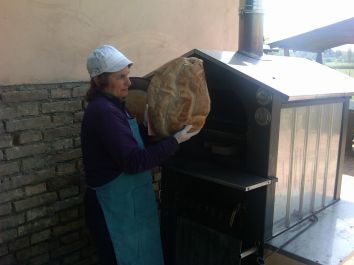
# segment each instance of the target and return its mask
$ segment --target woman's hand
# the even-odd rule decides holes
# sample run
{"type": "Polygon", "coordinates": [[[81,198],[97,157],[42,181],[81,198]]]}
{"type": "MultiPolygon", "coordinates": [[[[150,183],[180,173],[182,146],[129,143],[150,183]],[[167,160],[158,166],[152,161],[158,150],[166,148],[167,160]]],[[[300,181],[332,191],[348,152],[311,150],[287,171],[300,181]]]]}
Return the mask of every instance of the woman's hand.
{"type": "Polygon", "coordinates": [[[198,131],[189,133],[189,131],[192,127],[192,125],[186,125],[181,131],[177,132],[174,136],[175,138],[179,144],[189,140],[192,137],[196,135],[201,131],[199,129],[198,131]]]}

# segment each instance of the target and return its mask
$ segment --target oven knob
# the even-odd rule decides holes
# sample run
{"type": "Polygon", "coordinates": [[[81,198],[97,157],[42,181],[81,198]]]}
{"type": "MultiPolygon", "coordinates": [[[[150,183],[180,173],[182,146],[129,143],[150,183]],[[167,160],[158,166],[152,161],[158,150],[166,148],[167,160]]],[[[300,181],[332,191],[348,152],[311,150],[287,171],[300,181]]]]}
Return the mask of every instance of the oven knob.
{"type": "Polygon", "coordinates": [[[259,104],[264,106],[270,104],[272,100],[272,95],[267,89],[263,88],[259,88],[256,93],[256,99],[259,104]]]}
{"type": "Polygon", "coordinates": [[[264,126],[268,125],[271,121],[271,114],[268,109],[264,108],[265,107],[261,107],[257,109],[255,113],[255,119],[258,125],[263,126],[264,126]]]}

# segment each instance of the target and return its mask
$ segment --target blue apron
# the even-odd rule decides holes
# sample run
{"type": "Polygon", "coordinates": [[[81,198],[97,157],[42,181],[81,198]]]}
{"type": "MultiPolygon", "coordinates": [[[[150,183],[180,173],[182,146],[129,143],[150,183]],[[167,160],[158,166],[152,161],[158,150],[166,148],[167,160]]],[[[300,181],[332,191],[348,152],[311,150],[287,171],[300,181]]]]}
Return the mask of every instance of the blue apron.
{"type": "MultiPolygon", "coordinates": [[[[95,188],[98,200],[103,211],[108,230],[112,241],[117,261],[119,265],[163,265],[163,258],[160,234],[160,230],[157,210],[155,196],[152,187],[150,171],[145,171],[140,173],[132,174],[123,173],[108,183],[95,188]]],[[[138,125],[135,119],[128,118],[129,123],[133,136],[142,150],[144,145],[140,135],[138,125]]]]}

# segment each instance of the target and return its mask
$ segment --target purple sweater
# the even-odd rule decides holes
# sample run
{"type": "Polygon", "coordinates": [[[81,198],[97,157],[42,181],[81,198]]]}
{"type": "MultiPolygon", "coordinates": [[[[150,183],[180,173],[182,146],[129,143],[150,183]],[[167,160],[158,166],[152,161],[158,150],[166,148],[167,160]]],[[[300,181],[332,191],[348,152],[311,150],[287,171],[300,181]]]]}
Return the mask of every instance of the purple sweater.
{"type": "MultiPolygon", "coordinates": [[[[159,165],[172,155],[178,150],[178,144],[175,138],[171,136],[155,144],[148,146],[144,149],[140,149],[136,141],[133,137],[128,121],[127,111],[125,107],[118,98],[112,97],[102,93],[98,93],[93,100],[90,101],[85,111],[81,128],[81,144],[86,181],[88,185],[94,187],[102,185],[108,182],[122,173],[135,173],[151,169],[159,165]]],[[[147,136],[142,134],[142,139],[146,140],[147,136]]]]}

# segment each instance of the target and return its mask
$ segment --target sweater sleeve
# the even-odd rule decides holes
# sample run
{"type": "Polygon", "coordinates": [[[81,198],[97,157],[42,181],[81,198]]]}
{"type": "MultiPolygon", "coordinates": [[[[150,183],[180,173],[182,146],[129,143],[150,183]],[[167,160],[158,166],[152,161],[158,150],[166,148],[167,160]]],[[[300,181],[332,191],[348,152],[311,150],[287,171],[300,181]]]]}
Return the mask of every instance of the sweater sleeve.
{"type": "Polygon", "coordinates": [[[104,147],[117,165],[122,168],[122,171],[126,173],[136,173],[151,169],[161,164],[171,156],[178,150],[178,143],[174,137],[169,137],[153,145],[148,146],[144,149],[139,148],[138,144],[133,136],[127,119],[122,111],[113,108],[109,109],[106,109],[99,114],[97,118],[100,125],[96,128],[100,139],[104,147]]]}

